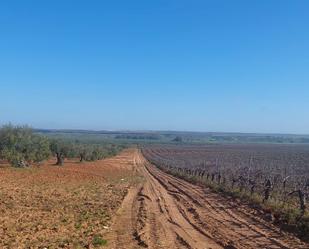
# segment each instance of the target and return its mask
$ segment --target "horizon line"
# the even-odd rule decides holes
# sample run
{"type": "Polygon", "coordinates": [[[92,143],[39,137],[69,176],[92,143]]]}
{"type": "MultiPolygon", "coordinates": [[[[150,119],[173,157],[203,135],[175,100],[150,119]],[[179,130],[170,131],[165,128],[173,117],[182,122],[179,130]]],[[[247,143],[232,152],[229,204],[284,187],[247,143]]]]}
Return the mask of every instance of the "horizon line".
{"type": "Polygon", "coordinates": [[[117,132],[128,132],[134,133],[132,132],[140,133],[144,132],[145,133],[161,133],[159,132],[168,133],[168,132],[175,133],[201,133],[228,134],[235,134],[254,135],[273,135],[280,136],[278,135],[293,136],[309,136],[309,134],[299,133],[287,133],[273,132],[275,133],[267,132],[249,132],[227,131],[203,131],[181,130],[165,130],[145,129],[146,130],[140,129],[88,129],[66,128],[36,128],[32,127],[33,130],[57,131],[69,131],[96,132],[94,133],[106,132],[110,133],[117,132]]]}

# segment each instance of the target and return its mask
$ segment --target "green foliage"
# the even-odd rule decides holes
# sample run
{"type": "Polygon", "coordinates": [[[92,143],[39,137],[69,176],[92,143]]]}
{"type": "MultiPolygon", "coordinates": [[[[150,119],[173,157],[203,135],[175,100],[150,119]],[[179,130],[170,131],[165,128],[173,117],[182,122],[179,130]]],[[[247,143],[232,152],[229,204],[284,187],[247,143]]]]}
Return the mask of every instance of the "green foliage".
{"type": "Polygon", "coordinates": [[[66,157],[67,156],[70,154],[70,150],[73,150],[70,148],[70,144],[62,140],[58,139],[52,139],[54,140],[50,140],[50,149],[53,154],[53,155],[60,154],[61,154],[66,157]]]}
{"type": "Polygon", "coordinates": [[[53,155],[56,156],[57,160],[56,164],[59,165],[63,165],[64,159],[64,158],[71,157],[76,157],[77,155],[77,153],[75,147],[73,143],[58,139],[52,139],[50,143],[50,149],[53,155]]]}
{"type": "Polygon", "coordinates": [[[0,158],[7,160],[14,166],[19,167],[23,167],[28,166],[32,163],[37,163],[46,159],[51,155],[55,156],[57,159],[56,165],[63,165],[64,159],[67,158],[80,158],[80,161],[92,161],[104,159],[104,158],[115,155],[125,147],[119,144],[115,145],[108,142],[102,143],[104,142],[97,143],[93,141],[62,138],[48,138],[44,136],[33,133],[32,129],[27,126],[14,126],[10,124],[0,128],[0,158]]]}
{"type": "Polygon", "coordinates": [[[95,235],[93,239],[92,243],[95,247],[99,246],[103,246],[107,244],[107,240],[103,239],[100,235],[95,235]]]}
{"type": "Polygon", "coordinates": [[[103,159],[109,156],[113,156],[117,154],[120,150],[119,148],[110,147],[101,145],[81,144],[80,143],[77,147],[78,152],[80,159],[80,161],[94,161],[103,159]]]}
{"type": "Polygon", "coordinates": [[[116,155],[120,151],[125,147],[120,145],[108,144],[95,144],[87,142],[83,142],[79,140],[57,139],[51,139],[50,145],[50,149],[53,155],[57,157],[57,165],[62,165],[64,158],[79,158],[80,162],[87,161],[94,161],[103,159],[107,157],[116,155]]]}
{"type": "Polygon", "coordinates": [[[50,154],[49,145],[49,140],[45,137],[39,135],[33,134],[32,129],[26,126],[14,126],[10,124],[4,126],[0,128],[0,157],[7,160],[14,166],[18,167],[22,167],[27,166],[33,162],[40,162],[48,158],[50,154]]]}

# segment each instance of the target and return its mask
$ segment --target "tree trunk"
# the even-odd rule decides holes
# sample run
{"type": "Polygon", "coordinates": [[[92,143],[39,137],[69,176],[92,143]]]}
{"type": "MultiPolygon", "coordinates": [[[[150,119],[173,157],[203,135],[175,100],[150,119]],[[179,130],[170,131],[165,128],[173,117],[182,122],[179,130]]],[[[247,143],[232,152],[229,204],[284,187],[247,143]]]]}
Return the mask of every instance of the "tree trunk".
{"type": "Polygon", "coordinates": [[[61,153],[56,153],[56,156],[57,160],[56,165],[62,166],[63,164],[63,157],[61,153]]]}
{"type": "Polygon", "coordinates": [[[270,197],[270,194],[272,186],[272,184],[270,180],[268,179],[265,186],[264,193],[264,195],[263,204],[266,200],[267,202],[270,197]]]}
{"type": "Polygon", "coordinates": [[[300,204],[301,216],[303,216],[305,212],[306,208],[306,197],[302,190],[298,190],[299,204],[300,204]]]}
{"type": "Polygon", "coordinates": [[[84,160],[84,155],[82,154],[80,154],[80,162],[83,162],[84,160]]]}
{"type": "Polygon", "coordinates": [[[250,195],[253,195],[255,191],[255,185],[252,185],[250,189],[250,195]]]}

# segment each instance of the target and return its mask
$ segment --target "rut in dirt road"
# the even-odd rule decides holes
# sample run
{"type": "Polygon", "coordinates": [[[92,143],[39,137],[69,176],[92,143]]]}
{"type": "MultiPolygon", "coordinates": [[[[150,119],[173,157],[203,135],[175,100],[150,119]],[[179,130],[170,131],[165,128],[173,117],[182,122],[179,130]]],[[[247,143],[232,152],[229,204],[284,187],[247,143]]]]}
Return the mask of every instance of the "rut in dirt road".
{"type": "Polygon", "coordinates": [[[144,177],[144,181],[138,186],[130,190],[116,218],[108,238],[109,242],[109,248],[121,249],[140,248],[152,248],[156,249],[165,248],[173,249],[182,248],[192,249],[241,248],[309,248],[307,244],[303,243],[292,235],[280,232],[278,228],[254,216],[251,211],[208,190],[191,184],[162,172],[146,160],[137,149],[134,158],[136,170],[144,177]]]}

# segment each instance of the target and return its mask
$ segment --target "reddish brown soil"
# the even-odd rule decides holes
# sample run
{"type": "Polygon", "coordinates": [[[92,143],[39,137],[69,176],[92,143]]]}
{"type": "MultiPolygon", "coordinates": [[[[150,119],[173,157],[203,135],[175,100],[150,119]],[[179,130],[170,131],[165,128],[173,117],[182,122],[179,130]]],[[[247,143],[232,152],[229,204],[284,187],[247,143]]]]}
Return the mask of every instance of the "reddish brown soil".
{"type": "Polygon", "coordinates": [[[257,216],[255,211],[239,203],[216,194],[209,190],[202,187],[196,186],[164,173],[146,161],[138,150],[132,149],[123,152],[116,157],[92,163],[78,163],[70,160],[62,167],[53,166],[51,161],[38,168],[24,169],[0,168],[0,248],[95,248],[95,238],[106,239],[108,243],[101,248],[118,249],[150,248],[157,249],[192,248],[196,249],[217,248],[309,248],[308,244],[302,242],[290,234],[281,232],[278,228],[257,216]]]}
{"type": "Polygon", "coordinates": [[[135,180],[133,169],[133,150],[128,150],[115,157],[101,161],[80,163],[75,160],[67,161],[63,167],[54,166],[54,161],[50,161],[39,167],[24,169],[16,169],[6,166],[1,161],[0,176],[0,248],[16,249],[21,248],[94,248],[94,237],[102,238],[109,228],[112,216],[119,207],[128,189],[135,180]]]}
{"type": "Polygon", "coordinates": [[[122,205],[114,219],[112,227],[106,237],[108,241],[107,247],[111,249],[150,248],[167,248],[171,249],[184,248],[190,249],[223,248],[229,249],[238,248],[309,248],[309,245],[302,242],[291,234],[283,233],[275,226],[257,216],[255,211],[230,199],[225,198],[206,189],[186,182],[162,172],[146,161],[140,153],[135,151],[135,170],[145,178],[137,187],[131,188],[122,205]]]}

